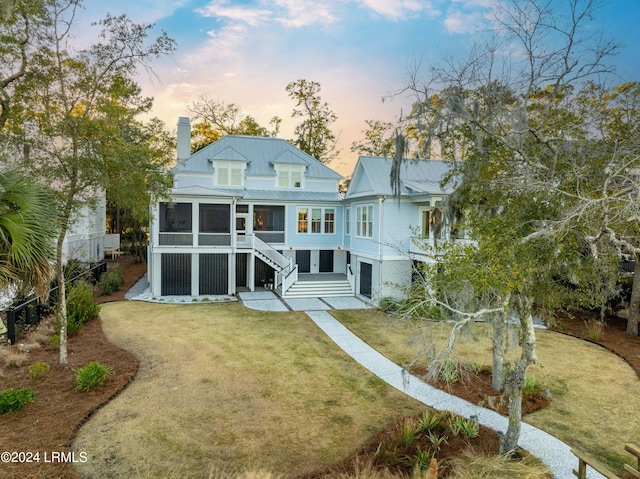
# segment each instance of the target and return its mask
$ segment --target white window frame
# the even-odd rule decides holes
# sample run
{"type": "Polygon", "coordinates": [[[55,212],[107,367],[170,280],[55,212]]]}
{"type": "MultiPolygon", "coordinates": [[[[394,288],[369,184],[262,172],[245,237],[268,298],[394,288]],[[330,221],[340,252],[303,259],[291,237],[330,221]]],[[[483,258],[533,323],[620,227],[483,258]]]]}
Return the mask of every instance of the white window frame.
{"type": "Polygon", "coordinates": [[[246,167],[246,163],[231,161],[216,161],[214,164],[214,186],[240,187],[244,187],[244,172],[246,167]],[[233,179],[239,179],[239,182],[234,183],[233,179]]]}
{"type": "Polygon", "coordinates": [[[276,188],[285,189],[300,189],[304,188],[304,179],[305,165],[293,164],[275,164],[276,174],[276,188]]]}
{"type": "Polygon", "coordinates": [[[356,237],[361,238],[373,238],[374,221],[373,216],[374,211],[373,204],[356,205],[356,237]]]}
{"type": "Polygon", "coordinates": [[[297,215],[297,234],[309,235],[336,235],[336,221],[337,207],[304,207],[298,207],[296,211],[297,215]],[[332,212],[333,218],[331,221],[327,221],[326,213],[332,212]],[[327,224],[331,224],[333,231],[327,233],[327,224]],[[306,231],[301,231],[301,225],[306,225],[306,231]]]}
{"type": "Polygon", "coordinates": [[[350,230],[351,224],[350,213],[351,209],[350,207],[346,207],[344,208],[345,222],[345,235],[351,235],[350,230]]]}

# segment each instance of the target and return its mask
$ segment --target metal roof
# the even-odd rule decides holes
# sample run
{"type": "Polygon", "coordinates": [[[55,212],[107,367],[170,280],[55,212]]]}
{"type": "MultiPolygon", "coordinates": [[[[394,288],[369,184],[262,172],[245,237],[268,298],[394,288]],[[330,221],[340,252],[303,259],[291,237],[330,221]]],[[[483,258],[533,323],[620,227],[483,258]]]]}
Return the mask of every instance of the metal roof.
{"type": "Polygon", "coordinates": [[[173,171],[177,173],[186,172],[212,172],[211,160],[247,161],[248,165],[245,171],[246,175],[265,176],[275,176],[273,163],[306,164],[305,178],[322,178],[339,180],[343,177],[314,158],[300,150],[285,140],[277,138],[234,135],[228,135],[198,151],[174,167],[173,171]]]}
{"type": "Polygon", "coordinates": [[[208,188],[200,186],[185,186],[181,187],[176,187],[172,188],[170,192],[174,195],[195,196],[205,196],[230,197],[228,198],[237,197],[242,197],[243,195],[238,191],[233,192],[231,191],[218,189],[208,188]]]}
{"type": "Polygon", "coordinates": [[[308,201],[321,202],[341,202],[344,196],[336,192],[322,192],[299,190],[255,190],[247,189],[242,191],[241,197],[246,200],[258,200],[281,201],[293,202],[296,201],[304,202],[308,201]]]}
{"type": "MultiPolygon", "coordinates": [[[[439,183],[452,168],[451,162],[439,160],[415,159],[403,159],[400,171],[400,196],[411,196],[431,194],[443,195],[452,193],[453,187],[442,188],[439,183]]],[[[393,196],[393,190],[390,179],[393,159],[389,158],[360,156],[356,166],[352,181],[349,187],[346,197],[351,198],[374,195],[379,196],[393,196]],[[361,182],[363,174],[368,181],[361,182]],[[360,185],[361,183],[367,185],[365,190],[360,185]]]]}

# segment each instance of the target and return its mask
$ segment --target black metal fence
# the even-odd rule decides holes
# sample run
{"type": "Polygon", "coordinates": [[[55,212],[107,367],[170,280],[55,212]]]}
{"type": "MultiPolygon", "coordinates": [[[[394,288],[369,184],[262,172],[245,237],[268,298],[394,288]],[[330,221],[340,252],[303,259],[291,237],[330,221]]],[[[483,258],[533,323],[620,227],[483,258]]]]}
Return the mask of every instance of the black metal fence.
{"type": "MultiPolygon", "coordinates": [[[[18,305],[14,305],[4,311],[6,315],[7,340],[10,344],[14,344],[19,336],[40,322],[42,318],[51,314],[57,302],[58,296],[58,285],[50,289],[49,298],[46,303],[39,303],[38,298],[32,298],[18,305]]],[[[88,269],[66,281],[73,283],[81,279],[87,279],[93,284],[99,281],[101,274],[107,271],[107,264],[105,260],[100,262],[92,264],[88,269]]]]}

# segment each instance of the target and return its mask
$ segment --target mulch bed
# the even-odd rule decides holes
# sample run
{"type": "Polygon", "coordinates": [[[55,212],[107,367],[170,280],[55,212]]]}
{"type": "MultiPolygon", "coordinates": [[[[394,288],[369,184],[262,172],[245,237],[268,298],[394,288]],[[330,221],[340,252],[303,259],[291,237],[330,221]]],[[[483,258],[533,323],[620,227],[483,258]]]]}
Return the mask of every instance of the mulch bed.
{"type": "MultiPolygon", "coordinates": [[[[496,391],[491,387],[492,381],[492,375],[490,371],[484,370],[477,373],[471,373],[461,374],[459,379],[455,382],[448,382],[436,380],[432,380],[426,381],[431,385],[448,393],[466,400],[471,403],[488,409],[492,409],[505,416],[508,416],[508,399],[504,393],[496,391]]],[[[525,415],[547,407],[550,403],[550,399],[541,394],[536,394],[524,399],[522,403],[522,414],[525,415]]],[[[415,367],[410,371],[415,375],[422,378],[427,378],[427,370],[423,367],[415,367]]]]}

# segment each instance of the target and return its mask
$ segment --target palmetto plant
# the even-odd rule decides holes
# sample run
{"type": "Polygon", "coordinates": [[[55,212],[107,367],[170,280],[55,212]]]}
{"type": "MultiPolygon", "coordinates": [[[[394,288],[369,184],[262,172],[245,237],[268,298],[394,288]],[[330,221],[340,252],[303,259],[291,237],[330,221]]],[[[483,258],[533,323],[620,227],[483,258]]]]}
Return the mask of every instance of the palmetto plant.
{"type": "Polygon", "coordinates": [[[53,239],[57,231],[56,210],[53,206],[51,197],[45,190],[14,170],[0,171],[0,287],[13,283],[21,283],[26,287],[33,287],[38,295],[46,295],[53,270],[53,239]]]}

